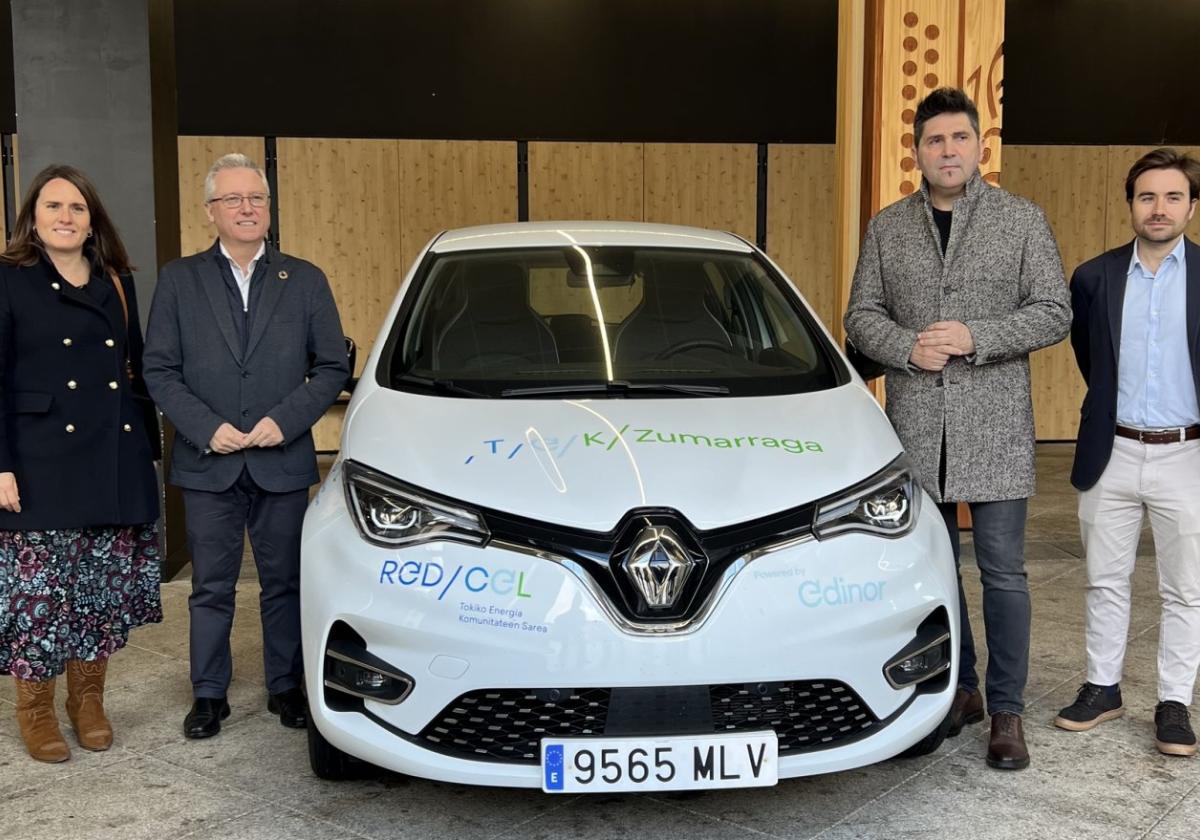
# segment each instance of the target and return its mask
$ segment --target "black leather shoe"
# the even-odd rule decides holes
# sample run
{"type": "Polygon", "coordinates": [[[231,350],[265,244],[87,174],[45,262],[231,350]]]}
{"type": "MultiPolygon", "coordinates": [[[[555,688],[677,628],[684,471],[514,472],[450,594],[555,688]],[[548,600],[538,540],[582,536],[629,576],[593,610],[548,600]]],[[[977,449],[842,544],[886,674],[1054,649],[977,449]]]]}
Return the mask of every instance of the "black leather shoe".
{"type": "Polygon", "coordinates": [[[278,715],[283,726],[291,728],[305,728],[308,720],[308,709],[306,700],[300,688],[296,687],[277,694],[270,695],[268,702],[268,711],[278,715]]]}
{"type": "Polygon", "coordinates": [[[189,739],[200,739],[215,736],[221,731],[221,721],[229,716],[230,708],[225,698],[195,698],[192,708],[185,718],[183,728],[185,737],[189,739]]]}

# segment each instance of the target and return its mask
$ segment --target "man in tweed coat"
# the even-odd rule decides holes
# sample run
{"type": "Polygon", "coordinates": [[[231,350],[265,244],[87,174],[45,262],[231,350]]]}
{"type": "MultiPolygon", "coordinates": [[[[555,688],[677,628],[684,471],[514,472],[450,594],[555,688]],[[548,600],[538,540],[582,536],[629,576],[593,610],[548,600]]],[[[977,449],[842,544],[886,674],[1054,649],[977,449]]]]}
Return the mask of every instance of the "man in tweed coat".
{"type": "MultiPolygon", "coordinates": [[[[987,708],[992,718],[987,761],[993,767],[1018,770],[1029,765],[1021,718],[1029,655],[1030,605],[1023,554],[1027,498],[1035,493],[1034,436],[1028,353],[1064,339],[1071,324],[1069,298],[1056,242],[1041,210],[1032,203],[984,183],[977,169],[982,152],[977,109],[961,90],[937,89],[918,105],[914,127],[915,157],[924,179],[920,190],[882,210],[870,221],[860,254],[845,318],[846,335],[859,351],[888,368],[886,409],[925,489],[939,504],[958,560],[957,501],[971,504],[975,549],[983,590],[983,608],[989,659],[986,676],[987,708]]],[[[951,735],[984,718],[974,647],[960,576],[961,645],[958,688],[951,714],[951,735]]]]}

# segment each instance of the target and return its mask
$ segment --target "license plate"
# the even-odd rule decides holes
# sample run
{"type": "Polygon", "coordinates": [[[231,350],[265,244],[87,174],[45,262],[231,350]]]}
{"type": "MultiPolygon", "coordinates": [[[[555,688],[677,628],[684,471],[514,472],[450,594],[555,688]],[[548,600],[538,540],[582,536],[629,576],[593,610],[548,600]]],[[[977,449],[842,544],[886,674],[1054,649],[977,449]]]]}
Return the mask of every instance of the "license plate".
{"type": "Polygon", "coordinates": [[[541,749],[544,791],[549,793],[624,792],[767,786],[776,785],[778,778],[778,747],[776,734],[771,731],[707,736],[543,739],[541,749]]]}

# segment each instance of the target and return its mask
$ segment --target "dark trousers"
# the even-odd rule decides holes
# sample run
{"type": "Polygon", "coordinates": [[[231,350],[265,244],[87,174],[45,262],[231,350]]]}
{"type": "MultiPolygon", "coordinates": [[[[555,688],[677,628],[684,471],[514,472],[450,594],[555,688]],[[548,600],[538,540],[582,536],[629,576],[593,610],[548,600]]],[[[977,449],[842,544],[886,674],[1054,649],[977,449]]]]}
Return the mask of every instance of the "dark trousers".
{"type": "MultiPolygon", "coordinates": [[[[983,611],[989,659],[986,672],[986,698],[989,715],[1004,711],[1022,714],[1024,706],[1023,696],[1028,674],[1031,610],[1024,556],[1024,545],[1027,499],[969,503],[973,525],[973,543],[983,591],[983,611]]],[[[959,686],[969,691],[978,689],[977,660],[959,566],[960,544],[956,503],[938,505],[950,536],[958,575],[961,627],[959,686]]]]}
{"type": "Polygon", "coordinates": [[[302,666],[299,605],[299,570],[301,527],[308,497],[306,489],[281,494],[264,491],[244,470],[233,486],[219,493],[183,489],[188,540],[193,564],[192,592],[189,598],[190,626],[190,672],[195,697],[224,698],[232,675],[230,635],[234,615],[236,587],[242,562],[244,534],[248,531],[261,587],[260,601],[266,683],[269,693],[278,693],[302,684],[302,666]]]}

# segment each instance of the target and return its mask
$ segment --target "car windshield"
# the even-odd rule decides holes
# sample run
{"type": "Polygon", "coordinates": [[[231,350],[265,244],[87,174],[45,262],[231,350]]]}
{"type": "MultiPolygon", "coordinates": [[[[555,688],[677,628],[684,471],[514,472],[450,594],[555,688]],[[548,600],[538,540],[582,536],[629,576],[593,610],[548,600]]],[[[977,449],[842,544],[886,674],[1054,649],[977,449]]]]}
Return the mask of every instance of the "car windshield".
{"type": "Polygon", "coordinates": [[[751,253],[669,248],[571,246],[453,253],[429,259],[408,303],[401,308],[388,365],[381,366],[381,384],[401,390],[479,398],[680,396],[685,397],[751,396],[808,392],[834,387],[843,380],[831,347],[793,292],[751,253]]]}

